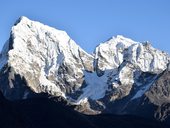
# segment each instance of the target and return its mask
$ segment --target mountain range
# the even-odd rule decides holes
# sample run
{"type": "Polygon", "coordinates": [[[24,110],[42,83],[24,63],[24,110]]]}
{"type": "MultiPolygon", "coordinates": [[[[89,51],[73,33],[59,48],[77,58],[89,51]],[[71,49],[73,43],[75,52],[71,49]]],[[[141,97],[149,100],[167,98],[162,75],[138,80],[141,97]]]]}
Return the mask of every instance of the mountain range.
{"type": "MultiPolygon", "coordinates": [[[[92,54],[90,54],[85,51],[73,41],[65,31],[59,30],[29,19],[25,17],[22,17],[17,20],[12,28],[9,39],[6,42],[0,54],[0,90],[5,103],[8,102],[11,104],[20,104],[23,108],[27,108],[29,105],[28,101],[33,104],[30,108],[36,108],[37,112],[36,104],[34,107],[34,100],[41,101],[39,104],[46,103],[46,104],[56,102],[56,109],[61,110],[57,106],[61,103],[70,113],[74,113],[86,121],[93,120],[90,124],[96,125],[96,127],[99,127],[96,120],[105,120],[110,121],[111,119],[116,120],[120,117],[125,119],[124,116],[128,115],[128,118],[132,117],[135,118],[158,121],[170,125],[170,71],[170,56],[166,53],[153,47],[150,42],[137,42],[120,35],[112,37],[105,42],[101,43],[97,46],[92,54]],[[107,120],[103,115],[107,114],[107,120]],[[46,96],[42,96],[42,92],[46,96]]],[[[22,110],[18,113],[24,113],[22,110]]],[[[52,109],[55,109],[54,104],[52,109]]]]}

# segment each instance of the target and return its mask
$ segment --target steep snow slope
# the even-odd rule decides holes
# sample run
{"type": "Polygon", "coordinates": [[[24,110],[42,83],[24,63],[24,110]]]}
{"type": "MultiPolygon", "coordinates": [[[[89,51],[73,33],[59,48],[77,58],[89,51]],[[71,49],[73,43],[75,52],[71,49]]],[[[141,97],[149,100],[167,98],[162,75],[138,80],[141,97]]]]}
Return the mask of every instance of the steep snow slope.
{"type": "MultiPolygon", "coordinates": [[[[66,97],[65,94],[67,92],[69,93],[75,90],[81,86],[83,82],[83,70],[92,71],[92,64],[93,56],[89,55],[84,51],[63,31],[54,29],[50,27],[44,25],[38,22],[31,21],[25,17],[21,17],[17,22],[18,22],[12,29],[11,35],[10,37],[11,41],[10,42],[10,46],[12,47],[9,51],[5,50],[7,46],[7,43],[4,47],[1,59],[4,61],[1,61],[1,67],[7,62],[5,55],[8,54],[8,65],[13,69],[15,74],[18,74],[25,78],[28,87],[35,92],[39,93],[40,92],[47,92],[50,94],[58,96],[66,97]],[[67,84],[69,87],[64,86],[67,84]]],[[[11,84],[11,88],[15,86],[11,84]]],[[[11,99],[13,97],[7,97],[11,99]]]]}

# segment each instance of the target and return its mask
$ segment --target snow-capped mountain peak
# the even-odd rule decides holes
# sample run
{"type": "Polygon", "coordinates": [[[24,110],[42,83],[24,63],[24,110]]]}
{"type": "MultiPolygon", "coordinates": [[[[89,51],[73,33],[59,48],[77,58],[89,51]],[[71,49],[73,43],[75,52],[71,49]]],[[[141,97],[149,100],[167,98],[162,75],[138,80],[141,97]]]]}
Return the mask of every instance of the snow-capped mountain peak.
{"type": "MultiPolygon", "coordinates": [[[[72,86],[79,86],[82,84],[82,80],[77,81],[78,77],[82,79],[83,73],[83,69],[88,71],[92,70],[92,62],[88,62],[94,58],[83,50],[68,36],[66,32],[49,27],[38,22],[32,21],[25,17],[21,17],[13,27],[11,32],[10,41],[10,46],[12,47],[8,52],[8,65],[14,70],[14,74],[19,74],[26,79],[28,88],[29,86],[33,91],[37,92],[47,92],[56,96],[61,95],[65,98],[65,82],[69,83],[69,82],[73,84],[72,86]],[[56,86],[56,83],[62,84],[56,86]],[[63,81],[64,77],[67,80],[63,81]],[[76,85],[72,83],[77,83],[76,85]]],[[[11,82],[11,87],[15,86],[11,82]]],[[[70,91],[73,89],[70,85],[70,91]]]]}

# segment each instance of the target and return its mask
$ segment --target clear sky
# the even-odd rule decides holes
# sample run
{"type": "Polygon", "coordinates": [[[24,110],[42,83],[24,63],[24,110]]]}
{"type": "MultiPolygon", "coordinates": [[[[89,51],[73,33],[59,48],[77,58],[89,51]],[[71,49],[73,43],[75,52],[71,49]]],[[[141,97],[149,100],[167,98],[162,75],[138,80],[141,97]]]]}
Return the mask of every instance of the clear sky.
{"type": "Polygon", "coordinates": [[[69,34],[71,38],[77,42],[82,48],[91,53],[98,44],[105,41],[113,36],[119,35],[123,35],[132,39],[136,41],[150,41],[154,47],[158,48],[167,52],[170,53],[170,0],[26,0],[0,0],[0,50],[9,36],[10,30],[15,21],[21,16],[25,16],[33,20],[39,21],[50,26],[60,29],[65,30],[69,34]]]}

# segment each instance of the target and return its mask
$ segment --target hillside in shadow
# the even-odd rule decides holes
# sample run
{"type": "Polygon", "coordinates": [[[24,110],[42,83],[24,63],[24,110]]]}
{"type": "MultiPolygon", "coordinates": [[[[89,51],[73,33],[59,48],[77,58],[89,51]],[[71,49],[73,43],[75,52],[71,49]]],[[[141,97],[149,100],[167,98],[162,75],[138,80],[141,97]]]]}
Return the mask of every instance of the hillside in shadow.
{"type": "Polygon", "coordinates": [[[124,116],[110,115],[100,115],[90,116],[81,114],[75,111],[64,103],[60,101],[61,102],[58,102],[54,99],[52,98],[50,99],[46,97],[36,97],[38,98],[24,100],[12,102],[5,99],[1,93],[0,96],[0,128],[164,128],[169,127],[153,120],[148,120],[143,118],[132,116],[127,116],[129,115],[124,116]]]}

